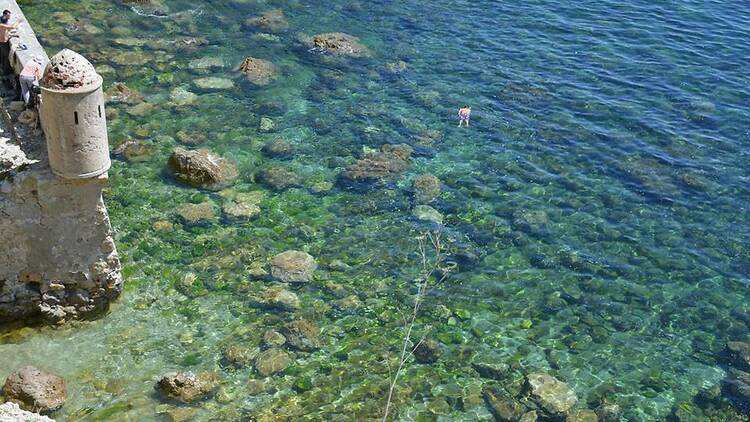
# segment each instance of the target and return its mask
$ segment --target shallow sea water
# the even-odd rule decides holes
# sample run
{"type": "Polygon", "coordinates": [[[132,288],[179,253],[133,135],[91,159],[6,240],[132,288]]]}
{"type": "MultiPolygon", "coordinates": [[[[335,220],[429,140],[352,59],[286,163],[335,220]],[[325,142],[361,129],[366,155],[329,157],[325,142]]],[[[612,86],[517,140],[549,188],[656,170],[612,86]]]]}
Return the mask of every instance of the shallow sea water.
{"type": "Polygon", "coordinates": [[[749,340],[750,190],[749,94],[750,12],[742,2],[570,2],[366,1],[167,1],[160,5],[93,0],[71,1],[36,0],[23,8],[50,54],[69,46],[93,60],[109,85],[119,81],[140,92],[155,108],[139,117],[124,104],[108,104],[111,146],[136,138],[154,146],[155,154],[143,163],[114,159],[106,199],[124,269],[126,292],[106,317],[60,329],[16,330],[0,336],[0,378],[23,364],[36,364],[65,376],[70,400],[54,417],[64,421],[161,420],[172,406],[154,396],[154,382],[168,370],[216,371],[223,381],[219,395],[196,406],[195,420],[377,420],[403,333],[402,314],[409,310],[419,267],[415,238],[424,231],[441,231],[456,270],[427,297],[417,329],[442,343],[444,355],[436,364],[409,363],[397,391],[396,420],[493,420],[480,395],[486,385],[517,391],[526,373],[545,371],[572,386],[582,407],[594,408],[603,398],[622,407],[622,421],[666,420],[678,410],[700,420],[745,420],[730,409],[704,410],[693,404],[695,394],[719,385],[727,370],[716,357],[728,340],[749,340]],[[179,205],[213,200],[220,208],[222,197],[177,183],[164,167],[180,131],[205,134],[205,146],[237,162],[242,174],[235,191],[265,191],[261,215],[248,222],[219,221],[203,227],[182,227],[174,212],[179,205]],[[221,365],[222,350],[231,345],[257,346],[264,331],[301,316],[321,326],[323,347],[312,353],[297,352],[285,373],[263,380],[251,368],[231,369],[221,365]],[[294,288],[303,305],[297,312],[272,312],[253,306],[253,299],[270,283],[253,275],[271,256],[288,249],[306,250],[319,261],[315,283],[294,288]],[[409,143],[417,153],[403,178],[365,190],[349,190],[336,183],[338,174],[366,150],[387,143],[409,143]],[[299,36],[339,30],[359,37],[374,53],[370,59],[341,59],[306,49],[299,36]],[[412,179],[427,172],[441,178],[442,194],[430,205],[444,215],[443,226],[413,219],[412,179]],[[267,59],[281,67],[281,78],[267,87],[253,87],[232,70],[246,55],[267,59]],[[254,181],[254,173],[270,166],[286,167],[303,177],[303,186],[276,192],[254,181]],[[281,8],[290,25],[271,37],[243,25],[246,17],[281,8]],[[504,380],[483,379],[471,365],[482,358],[507,363],[512,370],[504,380]],[[290,141],[296,152],[290,160],[271,159],[260,152],[263,143],[280,137],[290,141]],[[226,90],[200,90],[193,81],[208,76],[231,78],[236,87],[226,90]],[[195,106],[174,106],[169,96],[179,86],[200,96],[195,106]],[[471,128],[456,128],[455,111],[465,103],[473,107],[471,128]],[[200,58],[220,58],[224,65],[202,70],[189,65],[200,58]],[[174,41],[184,37],[205,37],[208,45],[187,48],[174,41]],[[272,133],[259,130],[260,117],[270,117],[276,125],[272,133]],[[161,233],[151,226],[158,221],[172,221],[175,230],[161,233]],[[313,193],[322,181],[334,184],[330,191],[313,193]],[[247,386],[253,378],[262,381],[260,394],[247,386]],[[360,306],[340,306],[344,297],[360,306]]]}

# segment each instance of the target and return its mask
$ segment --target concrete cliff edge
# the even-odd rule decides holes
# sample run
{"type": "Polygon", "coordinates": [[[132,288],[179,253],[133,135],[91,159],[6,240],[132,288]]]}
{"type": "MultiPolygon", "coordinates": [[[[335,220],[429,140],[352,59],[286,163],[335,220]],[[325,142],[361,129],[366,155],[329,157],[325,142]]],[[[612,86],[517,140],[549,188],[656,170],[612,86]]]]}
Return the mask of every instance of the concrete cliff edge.
{"type": "MultiPolygon", "coordinates": [[[[29,110],[21,111],[6,99],[0,101],[0,271],[0,323],[35,318],[41,318],[56,323],[103,313],[122,290],[121,268],[107,211],[101,194],[108,181],[109,158],[103,104],[100,100],[101,84],[100,79],[94,96],[75,100],[79,103],[72,107],[62,103],[73,96],[65,94],[46,102],[50,93],[43,93],[40,116],[29,110]],[[76,145],[97,145],[96,156],[71,155],[76,145]],[[52,158],[55,170],[51,169],[47,146],[51,143],[65,147],[54,149],[52,158]],[[49,134],[46,141],[39,122],[49,134]]],[[[47,56],[28,25],[24,24],[19,30],[20,38],[14,42],[27,44],[27,49],[12,49],[11,62],[17,74],[35,55],[47,56]]],[[[11,10],[15,16],[23,16],[14,0],[0,0],[0,5],[11,10]]],[[[64,50],[64,58],[84,58],[68,50],[64,50]]]]}

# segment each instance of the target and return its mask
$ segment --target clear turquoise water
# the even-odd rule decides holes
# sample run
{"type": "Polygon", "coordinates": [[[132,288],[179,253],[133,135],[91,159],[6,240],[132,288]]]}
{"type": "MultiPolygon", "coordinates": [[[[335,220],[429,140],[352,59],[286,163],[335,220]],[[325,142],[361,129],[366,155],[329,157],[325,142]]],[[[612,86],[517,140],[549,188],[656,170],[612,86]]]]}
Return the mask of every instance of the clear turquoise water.
{"type": "Polygon", "coordinates": [[[594,407],[602,397],[621,406],[624,420],[666,420],[675,408],[689,409],[697,420],[741,420],[727,408],[714,414],[691,403],[697,392],[718,385],[726,372],[716,359],[726,340],[748,340],[748,274],[750,270],[749,101],[750,13],[742,2],[594,2],[340,1],[165,1],[166,16],[150,16],[150,6],[131,7],[115,1],[37,1],[24,9],[50,53],[70,45],[94,61],[109,84],[120,81],[141,92],[156,109],[142,118],[128,113],[126,105],[109,105],[111,146],[136,138],[155,144],[156,154],[147,162],[114,161],[106,197],[126,275],[126,293],[105,318],[60,329],[10,331],[0,346],[0,377],[22,364],[37,364],[66,376],[71,396],[58,420],[152,420],[170,407],[152,395],[154,380],[169,370],[217,370],[223,381],[221,396],[200,404],[196,420],[364,420],[377,417],[383,406],[389,369],[400,344],[402,319],[414,290],[409,281],[418,270],[415,236],[438,227],[412,219],[411,179],[429,172],[441,178],[444,193],[431,205],[445,215],[444,232],[459,270],[429,296],[419,323],[446,347],[444,356],[435,365],[408,364],[394,414],[399,420],[491,420],[480,395],[483,386],[498,384],[513,392],[527,372],[546,371],[573,386],[583,407],[594,407]],[[183,228],[174,215],[178,205],[222,197],[175,183],[164,167],[179,130],[205,133],[208,147],[238,162],[242,175],[237,191],[268,190],[253,181],[255,171],[273,165],[291,169],[304,178],[304,187],[267,193],[260,217],[245,223],[219,222],[205,227],[183,228]],[[245,383],[257,376],[250,367],[231,371],[219,365],[222,349],[231,343],[256,347],[264,330],[278,327],[293,317],[305,317],[322,327],[324,348],[311,354],[299,353],[285,373],[265,381],[270,391],[252,395],[245,383]],[[248,269],[287,248],[307,250],[321,263],[315,283],[296,289],[304,308],[294,314],[268,312],[251,306],[251,298],[269,284],[252,276],[248,269]],[[406,176],[396,182],[363,193],[339,188],[316,194],[309,189],[318,182],[331,181],[366,148],[378,148],[384,143],[411,143],[419,152],[406,176]],[[235,90],[200,90],[192,81],[208,75],[235,78],[232,68],[247,55],[271,60],[281,68],[281,79],[266,87],[253,87],[237,78],[235,90]],[[358,36],[375,54],[370,59],[338,60],[308,51],[298,36],[339,30],[358,36]],[[246,17],[273,8],[283,9],[290,26],[272,42],[241,25],[246,17]],[[511,375],[500,382],[480,377],[470,364],[480,356],[511,364],[511,375]],[[280,136],[291,142],[297,152],[290,161],[268,159],[259,147],[280,136]],[[178,86],[201,95],[196,106],[173,107],[168,96],[178,86]],[[226,66],[205,71],[189,69],[191,59],[221,56],[226,66]],[[455,110],[466,102],[474,109],[471,128],[456,129],[455,110]],[[363,306],[343,313],[331,306],[343,293],[357,295],[363,306]],[[210,44],[196,49],[179,48],[172,40],[186,36],[204,36],[210,44]],[[277,126],[271,134],[258,131],[260,116],[270,116],[277,126]],[[176,223],[174,232],[156,232],[151,224],[164,219],[176,223]],[[134,51],[144,62],[129,66],[117,57],[134,51]],[[314,388],[300,393],[292,385],[309,376],[314,388]],[[192,290],[179,286],[188,272],[198,275],[192,290]],[[430,146],[420,145],[419,138],[437,132],[442,136],[430,146]],[[406,62],[407,71],[394,75],[387,63],[406,62]],[[113,393],[102,387],[107,381],[121,386],[113,393]]]}

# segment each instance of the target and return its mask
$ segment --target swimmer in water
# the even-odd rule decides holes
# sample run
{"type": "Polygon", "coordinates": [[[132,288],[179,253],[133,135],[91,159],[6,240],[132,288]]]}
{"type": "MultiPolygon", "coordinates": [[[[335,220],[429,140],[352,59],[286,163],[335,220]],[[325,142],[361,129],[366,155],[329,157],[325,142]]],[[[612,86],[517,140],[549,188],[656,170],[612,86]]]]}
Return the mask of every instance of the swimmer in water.
{"type": "Polygon", "coordinates": [[[469,125],[469,120],[471,113],[471,109],[472,108],[467,105],[465,105],[465,106],[459,109],[458,114],[460,120],[459,121],[458,127],[462,127],[462,123],[466,123],[466,127],[470,126],[469,125]]]}

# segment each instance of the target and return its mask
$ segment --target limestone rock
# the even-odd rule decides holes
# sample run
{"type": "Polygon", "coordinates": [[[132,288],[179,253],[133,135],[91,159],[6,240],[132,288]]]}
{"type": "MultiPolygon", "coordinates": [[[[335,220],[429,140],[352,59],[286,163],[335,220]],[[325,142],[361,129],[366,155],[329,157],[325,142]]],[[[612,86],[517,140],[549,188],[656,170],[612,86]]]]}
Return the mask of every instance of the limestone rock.
{"type": "Polygon", "coordinates": [[[430,202],[440,195],[441,191],[441,186],[440,181],[436,176],[429,174],[424,174],[415,178],[413,182],[414,198],[417,203],[425,204],[430,202]]]}
{"type": "Polygon", "coordinates": [[[43,413],[48,413],[62,407],[67,398],[67,392],[64,380],[60,377],[56,375],[44,372],[33,366],[27,366],[16,370],[9,375],[5,382],[2,392],[7,400],[18,404],[22,409],[32,411],[43,413]]]}
{"type": "Polygon", "coordinates": [[[289,346],[295,349],[303,351],[313,351],[319,348],[321,344],[319,336],[320,334],[320,328],[306,320],[298,320],[287,323],[282,329],[282,333],[286,339],[289,346]]]}
{"type": "Polygon", "coordinates": [[[214,391],[218,384],[218,378],[216,374],[212,372],[204,372],[196,375],[191,372],[186,372],[176,373],[167,373],[156,383],[156,390],[160,392],[164,397],[185,403],[194,402],[210,395],[214,391]]]}
{"type": "Polygon", "coordinates": [[[276,348],[271,348],[259,354],[255,362],[256,371],[262,376],[266,377],[282,371],[288,366],[291,360],[288,354],[283,350],[276,348]]]}
{"type": "Polygon", "coordinates": [[[381,148],[381,152],[373,152],[367,153],[364,157],[350,165],[342,172],[341,177],[344,181],[364,183],[373,183],[396,178],[402,174],[409,166],[409,160],[413,149],[407,145],[403,144],[394,145],[386,144],[381,148]]]}
{"type": "Polygon", "coordinates": [[[192,226],[216,222],[217,218],[214,208],[214,203],[209,201],[197,204],[185,204],[177,208],[177,214],[185,225],[192,226]]]}
{"type": "Polygon", "coordinates": [[[263,86],[270,84],[278,78],[279,72],[276,65],[269,61],[252,57],[247,57],[239,64],[238,69],[245,77],[248,81],[256,85],[263,86]]]}
{"type": "Polygon", "coordinates": [[[237,168],[233,163],[226,159],[221,157],[206,149],[201,149],[189,151],[182,148],[176,148],[173,152],[168,163],[175,173],[177,178],[193,186],[211,190],[220,190],[234,183],[239,176],[237,168]]]}
{"type": "Polygon", "coordinates": [[[340,55],[354,57],[366,57],[371,55],[370,51],[357,37],[341,32],[333,32],[329,33],[323,33],[315,35],[306,41],[310,47],[321,49],[335,55],[340,55]]]}
{"type": "Polygon", "coordinates": [[[41,415],[23,410],[16,403],[8,402],[0,405],[0,421],[7,422],[54,422],[54,420],[41,415]]]}
{"type": "Polygon", "coordinates": [[[424,221],[432,222],[436,224],[443,224],[443,215],[439,212],[433,208],[427,205],[416,205],[412,211],[412,215],[419,220],[424,221]]]}
{"type": "Polygon", "coordinates": [[[531,397],[539,406],[552,415],[560,415],[564,414],[576,404],[577,400],[575,392],[566,384],[549,375],[540,373],[534,373],[527,376],[526,380],[530,390],[531,397]]]}
{"type": "Polygon", "coordinates": [[[281,253],[273,257],[271,261],[270,269],[272,277],[282,282],[289,283],[304,283],[312,281],[314,272],[317,268],[316,260],[310,255],[302,251],[290,250],[281,253]]]}
{"type": "Polygon", "coordinates": [[[249,26],[258,28],[264,31],[273,32],[282,32],[288,28],[288,23],[282,10],[274,9],[265,12],[261,15],[249,18],[246,21],[246,25],[249,26]]]}
{"type": "Polygon", "coordinates": [[[275,139],[263,145],[261,150],[264,154],[270,157],[277,158],[288,158],[292,153],[292,149],[291,144],[287,141],[283,139],[275,139]]]}
{"type": "Polygon", "coordinates": [[[192,146],[198,145],[206,142],[208,139],[205,133],[201,132],[194,132],[190,131],[180,130],[175,134],[178,141],[182,144],[192,146]]]}
{"type": "Polygon", "coordinates": [[[275,286],[267,289],[261,294],[261,305],[267,308],[285,311],[293,311],[300,308],[300,300],[296,294],[279,286],[275,286]]]}
{"type": "Polygon", "coordinates": [[[442,351],[440,343],[435,340],[431,339],[424,339],[421,344],[418,345],[414,351],[414,356],[417,362],[422,363],[430,364],[436,362],[442,355],[442,351]]]}
{"type": "Polygon", "coordinates": [[[293,187],[297,187],[301,185],[302,180],[298,175],[293,172],[281,167],[270,167],[260,171],[257,175],[257,180],[275,191],[281,191],[293,187]]]}

